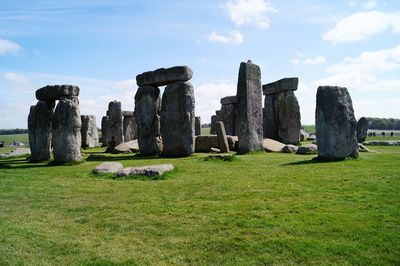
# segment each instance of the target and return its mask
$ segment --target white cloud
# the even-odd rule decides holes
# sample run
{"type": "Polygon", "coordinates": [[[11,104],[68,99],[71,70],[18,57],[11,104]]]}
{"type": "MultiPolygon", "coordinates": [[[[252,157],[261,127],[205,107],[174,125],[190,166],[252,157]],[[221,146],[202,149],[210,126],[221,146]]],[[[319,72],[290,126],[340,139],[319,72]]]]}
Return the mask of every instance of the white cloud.
{"type": "Polygon", "coordinates": [[[294,65],[302,65],[300,64],[307,65],[318,65],[325,64],[326,62],[326,58],[323,56],[317,56],[313,58],[309,58],[305,57],[304,56],[302,53],[298,52],[296,53],[297,57],[291,60],[291,63],[294,65]]]}
{"type": "Polygon", "coordinates": [[[208,40],[212,42],[217,42],[221,43],[230,44],[239,45],[243,43],[244,39],[243,35],[238,31],[231,31],[228,36],[219,35],[214,31],[208,36],[208,40]]]}
{"type": "Polygon", "coordinates": [[[235,24],[239,26],[248,25],[253,25],[260,28],[268,28],[270,22],[266,15],[268,13],[276,13],[277,11],[275,7],[268,1],[262,0],[236,0],[234,1],[228,1],[224,6],[228,13],[231,19],[235,24]]]}
{"type": "Polygon", "coordinates": [[[17,55],[21,53],[23,49],[22,48],[19,44],[16,43],[9,40],[4,39],[0,39],[0,55],[4,55],[9,54],[17,55]]]}
{"type": "Polygon", "coordinates": [[[376,1],[372,0],[369,0],[365,3],[364,3],[363,7],[367,9],[372,9],[377,7],[378,5],[376,1]]]}
{"type": "Polygon", "coordinates": [[[372,11],[368,12],[359,12],[354,14],[339,21],[334,28],[323,34],[323,40],[328,41],[335,44],[340,43],[345,43],[354,42],[358,41],[365,40],[374,35],[391,29],[395,33],[400,32],[400,15],[394,14],[387,14],[377,11],[372,11]]]}

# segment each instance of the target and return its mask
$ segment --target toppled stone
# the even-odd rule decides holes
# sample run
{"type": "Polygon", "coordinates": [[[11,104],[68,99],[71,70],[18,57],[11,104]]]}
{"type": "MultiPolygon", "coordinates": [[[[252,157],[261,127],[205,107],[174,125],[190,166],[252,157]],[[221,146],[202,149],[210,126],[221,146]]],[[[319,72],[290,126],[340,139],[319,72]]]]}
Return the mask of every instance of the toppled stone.
{"type": "Polygon", "coordinates": [[[317,145],[313,144],[305,144],[301,146],[299,146],[297,151],[296,154],[305,155],[317,154],[318,153],[318,149],[317,145]]]}
{"type": "Polygon", "coordinates": [[[14,150],[13,150],[8,153],[4,154],[0,154],[0,159],[5,159],[15,157],[26,156],[31,154],[30,149],[28,148],[18,148],[14,150]]]}
{"type": "Polygon", "coordinates": [[[54,85],[52,86],[48,85],[37,90],[36,93],[36,97],[38,100],[42,100],[51,101],[59,100],[63,97],[79,96],[79,92],[80,90],[78,86],[70,85],[54,85]]]}
{"type": "MultiPolygon", "coordinates": [[[[196,153],[200,153],[209,152],[211,148],[218,148],[219,150],[219,144],[217,135],[203,135],[199,136],[195,136],[195,151],[196,153]]],[[[232,136],[226,135],[230,151],[235,151],[237,150],[237,146],[238,140],[237,136],[232,136]]]]}
{"type": "Polygon", "coordinates": [[[93,115],[81,115],[81,120],[82,126],[81,131],[82,145],[81,143],[82,148],[89,148],[96,147],[98,144],[98,131],[96,123],[96,117],[93,115]]]}
{"type": "Polygon", "coordinates": [[[283,153],[296,153],[298,151],[298,147],[294,145],[290,144],[286,145],[281,149],[282,154],[283,153]]]}
{"type": "Polygon", "coordinates": [[[171,164],[160,164],[158,165],[153,165],[131,168],[133,167],[123,169],[123,170],[118,171],[116,175],[119,177],[133,177],[138,175],[142,175],[150,177],[159,176],[161,176],[167,172],[172,171],[175,167],[171,164]]]}
{"type": "Polygon", "coordinates": [[[139,152],[139,149],[138,140],[133,140],[131,141],[125,142],[116,146],[113,151],[113,153],[135,153],[139,152]]]}
{"type": "Polygon", "coordinates": [[[370,151],[367,147],[360,143],[358,143],[358,148],[359,152],[370,152],[370,151]]]}
{"type": "Polygon", "coordinates": [[[306,140],[309,141],[316,141],[317,139],[315,135],[311,135],[307,137],[306,140]]]}
{"type": "Polygon", "coordinates": [[[184,82],[188,81],[192,78],[193,74],[192,69],[186,66],[174,66],[176,67],[166,68],[168,69],[162,68],[152,71],[145,72],[141,74],[136,76],[136,81],[138,86],[162,86],[171,84],[177,82],[184,82]]]}
{"type": "Polygon", "coordinates": [[[228,161],[232,161],[234,159],[234,155],[232,154],[213,154],[208,156],[207,155],[207,160],[217,160],[228,161]]]}
{"type": "Polygon", "coordinates": [[[367,119],[368,118],[362,117],[358,120],[356,128],[357,138],[358,143],[362,143],[366,140],[368,132],[369,127],[369,123],[367,119]]]}
{"type": "Polygon", "coordinates": [[[262,144],[263,149],[267,152],[280,152],[285,146],[286,145],[278,141],[271,139],[266,138],[268,139],[263,139],[262,144]]]}
{"type": "Polygon", "coordinates": [[[310,135],[310,134],[303,129],[301,129],[300,132],[300,141],[303,141],[307,139],[310,135]]]}
{"type": "Polygon", "coordinates": [[[98,174],[102,174],[100,173],[107,174],[117,173],[117,172],[122,170],[123,169],[123,165],[121,163],[115,162],[103,162],[95,168],[94,168],[92,172],[98,174]]]}

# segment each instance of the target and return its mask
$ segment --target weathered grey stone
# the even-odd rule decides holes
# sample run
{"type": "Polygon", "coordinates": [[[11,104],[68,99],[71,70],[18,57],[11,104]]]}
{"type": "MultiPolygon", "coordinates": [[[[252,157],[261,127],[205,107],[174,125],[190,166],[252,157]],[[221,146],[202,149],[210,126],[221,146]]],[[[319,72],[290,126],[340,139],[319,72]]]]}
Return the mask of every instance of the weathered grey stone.
{"type": "Polygon", "coordinates": [[[298,149],[298,147],[294,145],[290,144],[286,145],[281,149],[282,154],[283,153],[296,153],[298,149]]]}
{"type": "Polygon", "coordinates": [[[158,69],[154,71],[148,71],[136,76],[137,86],[162,86],[171,84],[177,82],[183,82],[187,81],[191,79],[193,75],[193,70],[186,66],[175,66],[167,69],[163,68],[158,69]]]}
{"type": "Polygon", "coordinates": [[[102,117],[101,128],[101,134],[102,146],[104,147],[108,146],[108,134],[107,134],[109,126],[109,118],[108,116],[104,116],[102,117]]]}
{"type": "Polygon", "coordinates": [[[138,140],[133,140],[131,141],[125,142],[116,146],[114,149],[113,153],[134,153],[139,152],[139,149],[138,140]]]}
{"type": "Polygon", "coordinates": [[[141,155],[157,155],[161,153],[162,149],[162,143],[160,133],[160,118],[159,114],[161,105],[160,96],[160,92],[159,88],[155,87],[147,86],[139,87],[135,96],[135,117],[137,125],[138,142],[141,155]]]}
{"type": "Polygon", "coordinates": [[[298,86],[298,79],[299,78],[296,77],[292,78],[284,78],[280,80],[267,84],[263,85],[263,94],[266,95],[275,94],[280,92],[289,91],[293,91],[297,90],[298,86]]]}
{"type": "Polygon", "coordinates": [[[263,149],[267,152],[280,152],[285,146],[286,145],[278,141],[271,139],[266,138],[268,139],[263,139],[262,144],[263,149]]]}
{"type": "Polygon", "coordinates": [[[221,122],[217,122],[216,127],[217,134],[220,151],[224,153],[229,152],[230,152],[227,138],[223,122],[219,121],[221,122]]]}
{"type": "Polygon", "coordinates": [[[0,159],[6,159],[15,157],[19,157],[26,156],[31,154],[31,152],[29,148],[16,148],[16,149],[9,152],[5,154],[0,154],[0,159]]]}
{"type": "Polygon", "coordinates": [[[237,129],[236,129],[239,140],[239,153],[245,153],[262,149],[261,143],[263,139],[262,110],[261,73],[260,68],[250,61],[246,63],[242,62],[240,66],[237,88],[236,118],[237,122],[237,129]]]}
{"type": "Polygon", "coordinates": [[[316,129],[318,152],[318,158],[325,160],[340,160],[349,157],[358,158],[358,144],[356,134],[356,126],[357,122],[354,116],[352,101],[347,89],[343,87],[325,86],[320,86],[317,91],[316,116],[316,129]]]}
{"type": "Polygon", "coordinates": [[[54,111],[55,101],[44,101],[40,100],[36,105],[31,107],[29,116],[28,117],[28,128],[30,145],[31,153],[31,162],[38,162],[50,159],[51,155],[52,129],[53,111],[54,111]]]}
{"type": "Polygon", "coordinates": [[[357,139],[358,143],[362,143],[366,140],[368,132],[369,127],[369,123],[367,119],[364,117],[363,117],[358,120],[356,129],[357,135],[357,139]]]}
{"type": "Polygon", "coordinates": [[[129,117],[130,115],[130,117],[134,116],[134,111],[122,111],[122,116],[125,117],[129,117]]]}
{"type": "Polygon", "coordinates": [[[54,161],[64,163],[81,161],[82,159],[80,151],[81,143],[81,126],[82,126],[79,108],[79,102],[78,97],[74,96],[70,97],[62,97],[56,107],[53,120],[53,142],[54,161]]]}
{"type": "Polygon", "coordinates": [[[80,91],[78,86],[70,85],[54,85],[52,86],[48,85],[37,90],[36,93],[36,98],[39,100],[46,100],[51,101],[60,100],[62,96],[63,97],[74,96],[79,96],[79,91],[80,91]]]}
{"type": "Polygon", "coordinates": [[[211,118],[210,133],[210,134],[214,134],[215,136],[216,132],[216,122],[221,121],[221,117],[217,115],[212,115],[211,118]]]}
{"type": "Polygon", "coordinates": [[[115,162],[103,162],[95,168],[94,168],[92,172],[98,174],[108,174],[117,173],[117,172],[122,170],[123,169],[123,165],[121,163],[115,162]]]}
{"type": "Polygon", "coordinates": [[[305,144],[301,146],[300,146],[297,151],[296,154],[305,155],[317,154],[318,152],[318,146],[314,144],[305,144]]]}
{"type": "Polygon", "coordinates": [[[123,133],[123,119],[122,115],[121,102],[115,101],[113,101],[109,103],[108,110],[108,115],[109,119],[108,120],[107,139],[108,145],[107,152],[112,152],[116,146],[124,142],[123,133]]]}
{"type": "Polygon", "coordinates": [[[124,116],[123,119],[123,128],[124,142],[126,142],[137,139],[137,128],[136,121],[134,116],[124,116]]]}
{"type": "Polygon", "coordinates": [[[81,115],[81,120],[82,126],[81,131],[82,141],[82,145],[81,143],[82,148],[96,147],[98,144],[98,131],[96,121],[96,117],[93,115],[81,115]]]}
{"type": "Polygon", "coordinates": [[[130,168],[126,168],[117,172],[117,176],[120,177],[129,177],[127,176],[133,177],[138,175],[142,175],[150,177],[158,176],[162,176],[163,175],[167,172],[172,171],[175,167],[171,164],[160,164],[158,165],[152,165],[140,167],[130,168]]]}
{"type": "Polygon", "coordinates": [[[235,96],[228,96],[221,98],[220,102],[222,104],[220,105],[225,105],[236,104],[237,100],[237,97],[235,96]]]}
{"type": "Polygon", "coordinates": [[[229,135],[236,135],[236,96],[228,96],[221,99],[221,105],[222,103],[221,110],[221,120],[224,124],[226,132],[229,135]]]}
{"type": "MultiPolygon", "coordinates": [[[[218,150],[220,146],[217,135],[202,135],[200,136],[196,136],[195,139],[195,151],[196,153],[209,152],[211,148],[218,148],[218,150]]],[[[226,135],[230,151],[235,151],[237,150],[238,140],[237,136],[232,136],[226,135]]]]}
{"type": "Polygon", "coordinates": [[[301,129],[300,132],[300,141],[303,141],[307,139],[310,135],[310,134],[303,129],[301,129]]]}
{"type": "Polygon", "coordinates": [[[232,161],[234,159],[234,155],[232,154],[212,154],[207,157],[208,160],[217,160],[228,161],[232,161]]]}
{"type": "Polygon", "coordinates": [[[194,135],[195,117],[194,113],[195,107],[195,98],[192,84],[188,82],[178,82],[169,85],[165,88],[162,99],[161,112],[161,134],[164,146],[162,154],[165,156],[171,156],[175,157],[191,155],[194,151],[194,135]]]}
{"type": "Polygon", "coordinates": [[[370,151],[367,147],[360,143],[358,143],[358,148],[359,152],[370,152],[370,151]]]}
{"type": "Polygon", "coordinates": [[[369,141],[364,143],[365,145],[376,146],[396,146],[400,145],[400,141],[369,141]]]}
{"type": "Polygon", "coordinates": [[[200,116],[196,116],[195,119],[195,136],[197,136],[201,135],[201,118],[200,116]]]}

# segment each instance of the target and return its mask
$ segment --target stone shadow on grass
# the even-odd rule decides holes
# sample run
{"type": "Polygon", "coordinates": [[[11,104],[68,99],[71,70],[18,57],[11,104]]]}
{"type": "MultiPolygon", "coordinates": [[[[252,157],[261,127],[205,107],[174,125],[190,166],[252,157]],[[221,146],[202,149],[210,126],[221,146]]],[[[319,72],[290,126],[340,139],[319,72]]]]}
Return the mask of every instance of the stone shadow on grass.
{"type": "Polygon", "coordinates": [[[302,161],[294,162],[283,164],[280,166],[289,166],[302,165],[315,164],[330,163],[334,162],[338,162],[346,160],[347,159],[340,159],[334,160],[330,159],[330,160],[318,157],[314,157],[314,158],[307,160],[302,161]]]}
{"type": "Polygon", "coordinates": [[[51,161],[47,161],[38,163],[32,163],[28,160],[24,158],[22,159],[14,159],[0,160],[0,169],[24,169],[35,168],[52,167],[51,161]]]}

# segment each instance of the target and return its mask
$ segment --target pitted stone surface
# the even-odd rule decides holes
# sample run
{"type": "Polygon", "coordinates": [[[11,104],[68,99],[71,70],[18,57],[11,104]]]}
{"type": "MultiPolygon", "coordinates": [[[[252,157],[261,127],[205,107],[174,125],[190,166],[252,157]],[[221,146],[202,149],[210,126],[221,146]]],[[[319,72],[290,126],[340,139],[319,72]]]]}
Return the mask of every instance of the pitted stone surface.
{"type": "Polygon", "coordinates": [[[280,80],[270,83],[263,85],[263,94],[266,95],[275,94],[280,92],[289,91],[293,91],[297,90],[298,86],[298,78],[296,77],[294,78],[284,78],[280,80]]]}
{"type": "Polygon", "coordinates": [[[63,97],[74,96],[79,96],[79,91],[80,91],[78,86],[70,85],[48,85],[37,90],[36,93],[36,98],[39,100],[60,100],[62,96],[63,97]]]}
{"type": "Polygon", "coordinates": [[[126,142],[137,139],[137,128],[136,121],[134,116],[124,116],[123,119],[123,128],[124,142],[126,142]]]}
{"type": "Polygon", "coordinates": [[[161,164],[157,165],[152,165],[140,167],[131,168],[126,168],[117,172],[117,176],[120,177],[126,177],[131,176],[142,175],[151,177],[156,176],[161,176],[167,172],[171,171],[175,168],[172,164],[161,164]]]}
{"type": "Polygon", "coordinates": [[[96,147],[98,144],[98,132],[96,122],[96,117],[93,115],[81,115],[82,126],[81,130],[82,140],[82,148],[87,148],[96,147]]]}
{"type": "Polygon", "coordinates": [[[193,74],[192,69],[186,66],[174,66],[176,67],[166,68],[168,69],[162,68],[152,71],[145,72],[141,74],[136,76],[136,81],[138,86],[162,86],[171,84],[177,82],[183,82],[188,81],[192,78],[193,74]]]}
{"type": "Polygon", "coordinates": [[[117,173],[119,170],[120,172],[123,168],[123,166],[121,163],[115,162],[103,162],[95,168],[93,169],[93,173],[97,173],[95,174],[102,173],[108,174],[117,173]]]}

